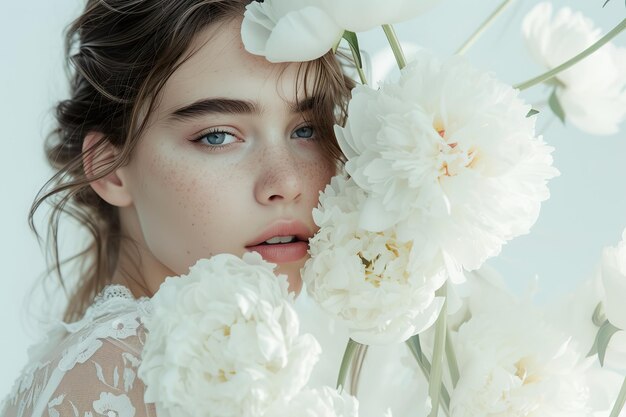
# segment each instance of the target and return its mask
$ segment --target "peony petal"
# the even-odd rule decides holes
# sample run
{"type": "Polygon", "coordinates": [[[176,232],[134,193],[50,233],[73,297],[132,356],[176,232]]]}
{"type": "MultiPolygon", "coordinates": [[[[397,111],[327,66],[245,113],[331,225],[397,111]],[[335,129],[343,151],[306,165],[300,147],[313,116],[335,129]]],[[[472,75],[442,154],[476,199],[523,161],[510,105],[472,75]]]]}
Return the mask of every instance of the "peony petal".
{"type": "Polygon", "coordinates": [[[351,141],[347,140],[344,134],[344,128],[335,124],[334,130],[337,142],[343,154],[348,158],[352,158],[358,156],[358,150],[351,146],[351,141]]]}
{"type": "Polygon", "coordinates": [[[436,321],[440,314],[442,308],[445,301],[445,297],[435,297],[434,301],[429,305],[427,309],[421,312],[416,318],[413,323],[414,329],[414,334],[418,334],[423,332],[431,327],[436,321]]]}
{"type": "Polygon", "coordinates": [[[388,211],[385,208],[381,200],[370,196],[364,203],[359,218],[359,227],[372,232],[378,232],[390,228],[394,223],[394,217],[389,215],[388,211]]]}
{"type": "Polygon", "coordinates": [[[604,365],[608,368],[621,374],[626,375],[626,331],[618,331],[612,336],[607,348],[604,365]]]}

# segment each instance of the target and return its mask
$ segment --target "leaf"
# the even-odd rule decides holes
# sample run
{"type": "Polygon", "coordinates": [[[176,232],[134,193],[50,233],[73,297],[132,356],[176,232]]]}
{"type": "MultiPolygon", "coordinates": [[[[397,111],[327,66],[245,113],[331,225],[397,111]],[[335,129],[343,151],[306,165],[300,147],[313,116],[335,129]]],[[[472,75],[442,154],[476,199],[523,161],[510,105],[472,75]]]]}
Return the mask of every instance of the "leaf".
{"type": "Polygon", "coordinates": [[[556,89],[554,89],[548,100],[548,104],[550,108],[556,116],[560,119],[562,123],[565,123],[565,113],[558,98],[556,94],[556,89]]]}
{"type": "Polygon", "coordinates": [[[362,58],[360,52],[358,40],[356,33],[349,31],[345,31],[343,35],[343,39],[345,39],[348,43],[355,59],[357,67],[361,69],[363,68],[362,58]]]}
{"type": "Polygon", "coordinates": [[[526,116],[526,117],[530,117],[539,113],[539,111],[533,108],[531,108],[528,112],[526,116]]]}
{"type": "Polygon", "coordinates": [[[604,310],[602,302],[599,302],[594,310],[594,312],[592,316],[592,321],[595,326],[600,327],[607,319],[604,310]]]}
{"type": "Polygon", "coordinates": [[[587,356],[591,356],[597,352],[601,366],[604,366],[604,362],[608,345],[612,337],[616,332],[622,330],[612,325],[607,319],[599,329],[595,339],[594,344],[591,349],[587,356]]]}

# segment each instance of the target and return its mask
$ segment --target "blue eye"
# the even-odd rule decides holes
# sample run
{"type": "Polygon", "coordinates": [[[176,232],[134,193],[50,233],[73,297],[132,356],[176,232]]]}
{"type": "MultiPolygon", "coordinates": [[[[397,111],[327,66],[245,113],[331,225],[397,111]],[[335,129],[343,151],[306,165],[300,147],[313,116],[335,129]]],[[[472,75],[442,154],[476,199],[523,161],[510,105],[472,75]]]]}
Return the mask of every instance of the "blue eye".
{"type": "Polygon", "coordinates": [[[293,137],[297,138],[310,139],[314,137],[314,128],[310,126],[304,126],[295,130],[291,137],[293,137]]]}
{"type": "Polygon", "coordinates": [[[192,142],[197,142],[202,143],[211,147],[218,147],[227,145],[238,141],[237,137],[231,133],[227,132],[228,131],[215,130],[203,134],[197,138],[192,140],[192,142]]]}

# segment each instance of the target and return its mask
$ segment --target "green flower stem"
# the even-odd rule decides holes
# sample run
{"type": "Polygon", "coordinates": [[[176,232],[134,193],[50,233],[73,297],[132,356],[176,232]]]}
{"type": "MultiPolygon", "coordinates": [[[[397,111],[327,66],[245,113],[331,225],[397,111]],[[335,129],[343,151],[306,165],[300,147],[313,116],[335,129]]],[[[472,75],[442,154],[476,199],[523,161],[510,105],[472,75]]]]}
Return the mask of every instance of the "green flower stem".
{"type": "Polygon", "coordinates": [[[610,414],[610,417],[618,417],[623,407],[626,402],[626,378],[623,383],[615,403],[612,410],[610,414]]]}
{"type": "Polygon", "coordinates": [[[464,44],[457,50],[456,54],[463,55],[476,41],[484,32],[501,14],[506,8],[512,4],[514,0],[505,0],[476,30],[464,44]]]}
{"type": "Polygon", "coordinates": [[[390,45],[399,68],[402,69],[407,65],[405,56],[400,43],[397,37],[392,25],[387,24],[382,26],[384,32],[387,38],[390,45]]]}
{"type": "MultiPolygon", "coordinates": [[[[362,84],[364,85],[368,84],[367,78],[363,70],[363,63],[361,55],[359,46],[358,37],[356,33],[351,31],[344,31],[343,35],[341,39],[346,40],[351,51],[358,74],[362,84]]],[[[336,53],[339,44],[337,44],[335,48],[333,48],[334,53],[336,53]]]]}
{"type": "Polygon", "coordinates": [[[445,347],[445,351],[452,383],[453,389],[457,385],[460,375],[457,361],[449,330],[447,328],[446,330],[445,347]]]}
{"type": "Polygon", "coordinates": [[[368,82],[364,71],[362,67],[357,66],[357,71],[362,84],[367,86],[368,82]]]}
{"type": "Polygon", "coordinates": [[[426,378],[429,379],[431,367],[430,363],[423,353],[421,349],[419,335],[413,335],[410,339],[406,341],[408,347],[426,378]]]}
{"type": "Polygon", "coordinates": [[[626,19],[624,19],[613,29],[595,43],[574,57],[560,65],[538,76],[514,86],[515,89],[524,90],[535,85],[549,80],[559,73],[571,67],[597,50],[616,36],[626,28],[626,19]]]}
{"type": "MultiPolygon", "coordinates": [[[[447,326],[446,322],[447,316],[447,299],[445,299],[441,311],[435,325],[435,336],[432,361],[429,382],[429,394],[431,399],[432,407],[429,417],[434,417],[438,416],[440,401],[440,396],[442,389],[442,377],[444,357],[446,333],[447,326]]],[[[446,284],[437,291],[437,295],[441,297],[446,297],[446,284]]]]}
{"type": "MultiPolygon", "coordinates": [[[[430,377],[431,364],[423,353],[421,349],[419,335],[415,335],[405,342],[406,343],[424,375],[428,380],[430,377]]],[[[449,411],[450,396],[446,388],[442,384],[441,399],[444,401],[440,404],[446,416],[450,416],[449,411]]]]}
{"type": "Polygon", "coordinates": [[[357,349],[360,344],[349,338],[344,354],[341,364],[338,376],[337,383],[337,390],[342,386],[342,390],[345,389],[345,383],[348,371],[352,362],[353,357],[357,349]]]}

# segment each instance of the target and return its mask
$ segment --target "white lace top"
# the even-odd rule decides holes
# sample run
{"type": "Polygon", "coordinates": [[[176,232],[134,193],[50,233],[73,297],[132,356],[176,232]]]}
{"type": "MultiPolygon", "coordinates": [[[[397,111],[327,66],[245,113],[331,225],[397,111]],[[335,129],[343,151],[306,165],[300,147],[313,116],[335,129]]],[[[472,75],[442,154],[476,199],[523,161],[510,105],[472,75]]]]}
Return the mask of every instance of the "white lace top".
{"type": "MultiPolygon", "coordinates": [[[[48,333],[47,338],[29,350],[29,363],[15,383],[12,392],[0,406],[0,417],[156,417],[155,404],[146,404],[143,399],[145,387],[137,375],[146,334],[141,318],[147,315],[150,303],[148,298],[135,299],[125,286],[106,286],[80,321],[70,324],[59,322],[48,333]]],[[[380,417],[390,406],[394,417],[416,416],[416,405],[425,404],[428,397],[427,386],[404,344],[395,346],[370,347],[359,387],[360,417],[380,417]]],[[[347,330],[337,323],[333,324],[303,290],[298,298],[295,307],[301,319],[301,332],[313,334],[323,347],[324,352],[309,382],[310,387],[333,386],[348,336],[347,330]]]]}
{"type": "Polygon", "coordinates": [[[137,375],[145,334],[141,319],[149,305],[148,297],[136,300],[125,286],[111,285],[104,289],[80,321],[72,323],[58,322],[48,333],[46,339],[29,350],[29,363],[15,383],[12,391],[0,406],[0,417],[99,417],[141,417],[156,416],[154,405],[144,403],[144,385],[137,375]]]}

